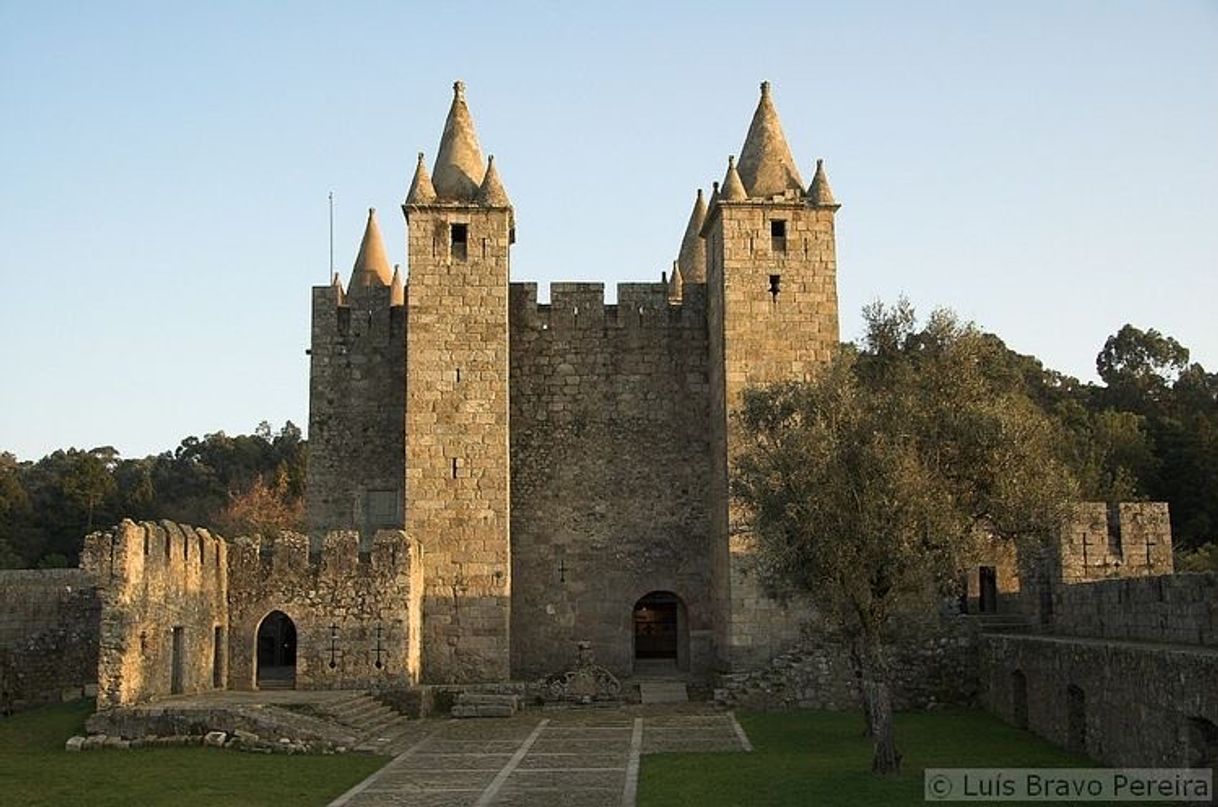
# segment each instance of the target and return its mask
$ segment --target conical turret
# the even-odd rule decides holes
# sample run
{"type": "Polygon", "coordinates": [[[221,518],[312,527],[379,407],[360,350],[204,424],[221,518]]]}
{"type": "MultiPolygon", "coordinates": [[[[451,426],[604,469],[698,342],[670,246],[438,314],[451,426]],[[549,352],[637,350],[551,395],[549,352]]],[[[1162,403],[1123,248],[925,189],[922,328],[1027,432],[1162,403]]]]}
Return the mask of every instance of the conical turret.
{"type": "Polygon", "coordinates": [[[374,208],[370,207],[366,227],[348,287],[349,292],[361,286],[389,286],[392,280],[392,273],[385,251],[374,208]]]}
{"type": "Polygon", "coordinates": [[[677,262],[683,282],[705,283],[705,266],[706,262],[705,243],[700,234],[707,215],[707,205],[703,197],[703,189],[698,189],[693,209],[690,215],[680,248],[677,262]]]}
{"type": "Polygon", "coordinates": [[[736,166],[734,156],[729,156],[727,171],[720,190],[720,200],[730,202],[746,201],[748,197],[744,184],[736,166]]]}
{"type": "Polygon", "coordinates": [[[428,204],[435,201],[437,194],[424,160],[424,152],[418,152],[418,159],[415,173],[406,196],[404,205],[412,205],[428,204]]]}
{"type": "Polygon", "coordinates": [[[792,190],[803,193],[803,184],[787,143],[770,91],[770,83],[766,81],[761,83],[761,96],[740,154],[739,172],[748,196],[752,198],[767,198],[792,190]]]}
{"type": "Polygon", "coordinates": [[[392,278],[390,284],[391,293],[390,304],[394,306],[404,305],[405,301],[405,294],[404,285],[400,271],[400,265],[394,264],[392,278]]]}
{"type": "Polygon", "coordinates": [[[672,273],[668,280],[667,293],[667,298],[670,303],[678,303],[682,301],[684,283],[683,274],[678,261],[673,261],[672,273]]]}
{"type": "Polygon", "coordinates": [[[822,159],[817,159],[815,173],[808,190],[808,201],[812,206],[837,208],[841,205],[836,202],[829,184],[822,159]]]}
{"type": "Polygon", "coordinates": [[[476,201],[479,205],[487,207],[511,207],[511,203],[494,163],[494,156],[490,155],[488,160],[484,177],[476,197],[476,201]]]}
{"type": "Polygon", "coordinates": [[[478,142],[472,117],[465,101],[463,82],[454,82],[454,96],[445,124],[433,173],[433,184],[438,200],[450,202],[473,202],[483,181],[485,162],[478,142]]]}
{"type": "Polygon", "coordinates": [[[342,305],[345,299],[345,294],[341,280],[338,272],[334,272],[332,275],[331,287],[336,290],[337,299],[339,304],[342,305]]]}

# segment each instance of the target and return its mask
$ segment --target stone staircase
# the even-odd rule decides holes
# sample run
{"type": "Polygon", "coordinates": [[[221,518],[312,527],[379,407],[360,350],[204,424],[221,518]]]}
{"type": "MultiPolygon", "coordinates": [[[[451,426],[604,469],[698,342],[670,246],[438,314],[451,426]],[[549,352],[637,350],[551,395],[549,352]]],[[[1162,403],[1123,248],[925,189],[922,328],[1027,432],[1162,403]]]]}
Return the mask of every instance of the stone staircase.
{"type": "Polygon", "coordinates": [[[409,718],[365,693],[354,693],[350,697],[319,704],[318,711],[324,714],[326,718],[347,728],[357,738],[352,750],[357,752],[395,755],[406,748],[419,730],[419,721],[409,718]]]}
{"type": "Polygon", "coordinates": [[[641,704],[668,703],[681,703],[689,701],[687,685],[682,681],[665,680],[661,681],[644,681],[637,682],[641,704]]]}
{"type": "Polygon", "coordinates": [[[519,710],[519,697],[513,694],[478,693],[474,692],[462,692],[458,696],[451,710],[451,716],[457,718],[511,717],[519,710]]]}

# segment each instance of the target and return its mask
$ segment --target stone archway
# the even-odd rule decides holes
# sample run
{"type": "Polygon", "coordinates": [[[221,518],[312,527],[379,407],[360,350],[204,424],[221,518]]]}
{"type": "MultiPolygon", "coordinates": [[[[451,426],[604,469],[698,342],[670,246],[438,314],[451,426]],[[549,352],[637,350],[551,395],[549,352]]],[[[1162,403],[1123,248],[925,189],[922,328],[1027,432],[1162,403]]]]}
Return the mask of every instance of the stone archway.
{"type": "Polygon", "coordinates": [[[295,687],[296,669],[297,632],[293,621],[282,611],[274,610],[265,616],[258,627],[256,638],[256,683],[258,689],[291,689],[295,687]]]}
{"type": "Polygon", "coordinates": [[[1087,750],[1086,697],[1084,690],[1076,685],[1071,684],[1067,687],[1066,694],[1067,719],[1066,724],[1066,745],[1069,750],[1085,754],[1087,750]]]}
{"type": "Polygon", "coordinates": [[[675,593],[668,591],[653,591],[640,598],[634,605],[632,613],[632,624],[633,668],[636,675],[641,673],[660,674],[688,670],[689,654],[688,623],[685,604],[675,593]]]}

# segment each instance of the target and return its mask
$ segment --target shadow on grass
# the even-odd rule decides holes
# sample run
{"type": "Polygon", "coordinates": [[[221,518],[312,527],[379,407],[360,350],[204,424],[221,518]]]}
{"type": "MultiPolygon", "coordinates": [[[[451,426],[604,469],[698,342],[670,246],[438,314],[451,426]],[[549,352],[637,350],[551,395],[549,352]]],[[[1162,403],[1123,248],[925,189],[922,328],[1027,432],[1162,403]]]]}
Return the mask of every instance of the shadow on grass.
{"type": "Polygon", "coordinates": [[[805,711],[737,715],[755,748],[752,754],[665,754],[644,756],[640,773],[640,806],[651,807],[738,805],[774,807],[781,805],[880,805],[923,804],[923,769],[929,767],[1061,767],[1096,766],[1092,760],[1059,748],[1034,735],[1007,725],[988,712],[947,708],[939,711],[898,713],[895,724],[898,748],[903,755],[902,772],[897,778],[879,777],[870,773],[871,742],[862,736],[863,719],[860,713],[805,711]]]}
{"type": "Polygon", "coordinates": [[[92,702],[79,702],[42,708],[0,719],[0,803],[32,805],[78,804],[102,807],[136,805],[176,805],[195,803],[216,807],[232,805],[324,805],[387,762],[387,758],[357,755],[327,756],[287,756],[252,754],[208,748],[154,748],[130,750],[101,750],[73,753],[63,751],[66,738],[84,733],[83,722],[93,709],[92,702]]]}

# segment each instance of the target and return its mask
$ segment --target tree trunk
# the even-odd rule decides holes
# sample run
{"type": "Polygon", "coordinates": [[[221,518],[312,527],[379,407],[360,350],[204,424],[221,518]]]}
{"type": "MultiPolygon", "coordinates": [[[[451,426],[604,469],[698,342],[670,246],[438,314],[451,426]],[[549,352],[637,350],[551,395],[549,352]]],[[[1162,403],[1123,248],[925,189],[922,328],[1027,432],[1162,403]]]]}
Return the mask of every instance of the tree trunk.
{"type": "Polygon", "coordinates": [[[871,703],[868,690],[864,683],[862,653],[860,649],[860,641],[856,638],[849,642],[849,654],[856,685],[860,694],[864,722],[863,737],[872,737],[872,726],[871,703]]]}
{"type": "Polygon", "coordinates": [[[888,678],[888,669],[878,642],[872,637],[864,636],[863,641],[862,656],[864,664],[862,689],[864,704],[870,726],[870,733],[873,740],[873,754],[872,769],[875,774],[894,775],[900,772],[901,755],[897,751],[893,727],[893,713],[888,678]]]}

